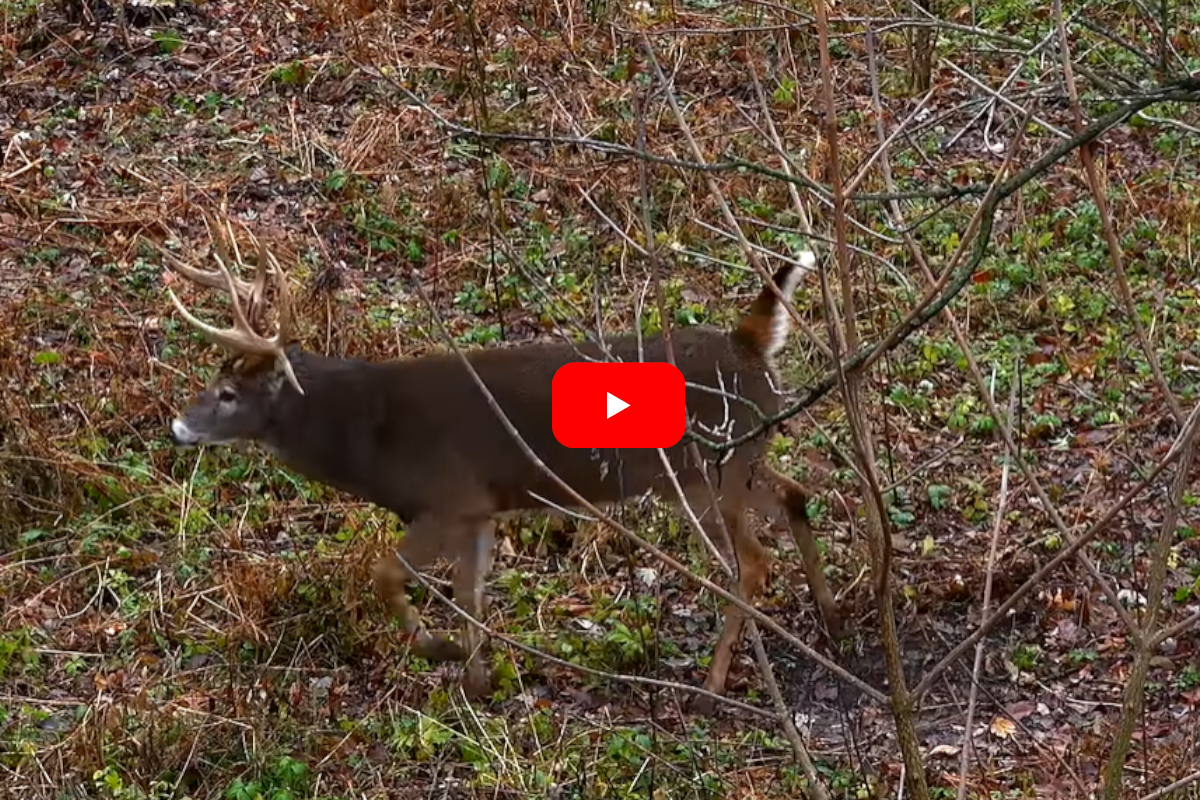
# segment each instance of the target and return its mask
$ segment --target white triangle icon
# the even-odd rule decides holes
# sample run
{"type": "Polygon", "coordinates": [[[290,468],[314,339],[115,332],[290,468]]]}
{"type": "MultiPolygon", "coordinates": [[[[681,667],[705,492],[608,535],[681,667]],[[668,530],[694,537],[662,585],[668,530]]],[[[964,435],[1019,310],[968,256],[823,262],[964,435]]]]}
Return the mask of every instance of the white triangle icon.
{"type": "Polygon", "coordinates": [[[628,408],[629,404],[611,394],[606,392],[607,410],[607,418],[610,418],[628,408]]]}

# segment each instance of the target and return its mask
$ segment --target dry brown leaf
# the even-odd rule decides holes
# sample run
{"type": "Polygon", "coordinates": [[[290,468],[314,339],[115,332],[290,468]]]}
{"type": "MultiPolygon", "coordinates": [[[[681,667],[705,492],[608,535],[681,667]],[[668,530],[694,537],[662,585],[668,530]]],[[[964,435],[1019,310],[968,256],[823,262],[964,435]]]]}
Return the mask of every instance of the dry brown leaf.
{"type": "Polygon", "coordinates": [[[951,757],[958,755],[961,748],[955,745],[943,744],[936,746],[930,750],[928,755],[932,757],[942,756],[951,757]]]}
{"type": "Polygon", "coordinates": [[[1003,716],[996,716],[992,721],[989,727],[990,732],[998,738],[1006,739],[1012,736],[1016,729],[1015,723],[1007,717],[1003,716]]]}

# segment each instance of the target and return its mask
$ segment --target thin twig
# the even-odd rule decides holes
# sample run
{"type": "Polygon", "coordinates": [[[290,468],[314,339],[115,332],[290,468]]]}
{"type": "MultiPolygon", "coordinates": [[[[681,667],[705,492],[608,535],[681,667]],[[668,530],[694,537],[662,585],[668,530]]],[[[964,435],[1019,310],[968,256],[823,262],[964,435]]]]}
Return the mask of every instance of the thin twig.
{"type": "MultiPolygon", "coordinates": [[[[960,768],[957,800],[965,800],[970,759],[974,753],[974,719],[985,648],[985,643],[982,639],[977,643],[964,724],[963,743],[960,755],[960,768]]],[[[989,614],[1000,535],[1004,525],[1007,506],[1011,461],[1011,457],[1003,463],[999,493],[985,571],[985,582],[980,614],[981,620],[987,621],[989,614]]],[[[1017,381],[1011,381],[1008,413],[1003,423],[1011,430],[1015,416],[1017,400],[1017,381]]]]}
{"type": "MultiPolygon", "coordinates": [[[[841,391],[859,471],[859,482],[865,502],[867,538],[872,558],[875,604],[878,611],[878,627],[891,694],[890,705],[905,774],[902,784],[917,800],[929,800],[929,790],[916,730],[914,696],[906,679],[897,628],[893,595],[891,528],[882,494],[874,437],[862,405],[861,386],[867,365],[849,372],[842,367],[843,354],[857,350],[859,346],[851,272],[853,264],[848,245],[847,225],[848,205],[843,189],[839,149],[838,114],[834,94],[826,0],[816,0],[814,7],[816,11],[825,135],[828,143],[830,180],[834,202],[834,221],[837,259],[841,288],[841,309],[837,306],[824,269],[820,271],[822,290],[841,391]]],[[[880,156],[886,160],[888,136],[880,138],[880,156]]],[[[873,34],[868,30],[868,51],[874,52],[873,34]]]]}
{"type": "Polygon", "coordinates": [[[1182,453],[1170,491],[1159,533],[1151,547],[1149,576],[1146,605],[1143,611],[1143,621],[1137,643],[1137,651],[1125,683],[1122,708],[1108,761],[1103,771],[1102,797],[1106,800],[1117,800],[1122,791],[1125,762],[1132,742],[1132,737],[1144,706],[1146,681],[1155,650],[1153,636],[1162,608],[1168,574],[1168,559],[1177,530],[1184,494],[1190,484],[1190,473],[1196,450],[1196,433],[1199,426],[1193,424],[1187,426],[1182,444],[1182,453]]]}
{"type": "MultiPolygon", "coordinates": [[[[1117,235],[1107,200],[1105,183],[1102,179],[1091,146],[1079,148],[1079,156],[1085,171],[1090,192],[1097,209],[1105,239],[1108,256],[1125,310],[1143,354],[1177,424],[1182,424],[1185,414],[1163,373],[1157,353],[1152,346],[1133,298],[1125,268],[1123,250],[1117,235]]],[[[1070,44],[1067,36],[1061,0],[1054,0],[1052,7],[1058,34],[1064,83],[1069,95],[1076,132],[1084,127],[1083,112],[1072,67],[1070,44]]]]}
{"type": "Polygon", "coordinates": [[[438,587],[410,564],[398,549],[394,555],[400,565],[409,572],[420,585],[454,614],[489,637],[535,657],[579,673],[619,682],[701,695],[754,715],[775,719],[774,711],[755,707],[697,686],[659,679],[609,672],[573,663],[552,655],[493,629],[481,620],[477,619],[442,592],[438,587]]]}
{"type": "MultiPolygon", "coordinates": [[[[759,275],[765,286],[770,287],[799,328],[804,332],[814,346],[827,358],[831,357],[830,347],[818,337],[796,311],[790,298],[784,296],[774,281],[771,273],[762,263],[753,247],[751,247],[714,178],[709,173],[702,173],[710,195],[717,206],[726,224],[734,234],[748,262],[759,275]]],[[[655,56],[648,39],[642,35],[642,49],[667,102],[697,163],[705,163],[704,155],[693,137],[690,127],[655,56]]]]}
{"type": "Polygon", "coordinates": [[[1199,781],[1200,781],[1200,769],[1168,785],[1142,796],[1139,800],[1159,800],[1183,789],[1199,781]]]}

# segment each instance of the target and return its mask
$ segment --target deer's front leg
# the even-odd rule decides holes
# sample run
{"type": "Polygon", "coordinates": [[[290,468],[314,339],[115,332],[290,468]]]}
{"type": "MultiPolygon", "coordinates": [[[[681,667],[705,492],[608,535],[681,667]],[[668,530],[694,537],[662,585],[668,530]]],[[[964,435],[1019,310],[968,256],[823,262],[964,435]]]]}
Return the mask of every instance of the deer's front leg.
{"type": "MultiPolygon", "coordinates": [[[[385,556],[376,563],[373,576],[377,593],[402,620],[407,634],[413,639],[413,651],[421,657],[434,661],[465,661],[469,651],[460,644],[444,636],[431,634],[422,623],[419,613],[410,603],[407,596],[407,585],[414,577],[395,556],[385,556]]],[[[439,527],[432,519],[422,518],[407,526],[406,534],[396,551],[415,569],[421,569],[441,556],[452,558],[457,554],[447,546],[448,540],[441,537],[439,527]]]]}
{"type": "MultiPolygon", "coordinates": [[[[494,523],[489,519],[474,523],[471,527],[472,535],[459,554],[454,583],[455,602],[475,619],[481,622],[485,620],[486,601],[484,585],[491,566],[491,560],[494,541],[494,523]]],[[[471,623],[466,623],[462,642],[469,656],[465,667],[464,690],[469,697],[478,697],[488,694],[492,687],[492,671],[490,667],[490,652],[486,633],[471,623]]]]}

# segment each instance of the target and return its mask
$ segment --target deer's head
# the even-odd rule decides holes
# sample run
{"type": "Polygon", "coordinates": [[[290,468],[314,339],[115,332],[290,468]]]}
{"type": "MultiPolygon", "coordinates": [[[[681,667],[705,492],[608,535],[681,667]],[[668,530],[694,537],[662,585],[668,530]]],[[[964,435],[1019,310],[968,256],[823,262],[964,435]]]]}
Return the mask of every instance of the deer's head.
{"type": "Polygon", "coordinates": [[[205,389],[194,397],[180,416],[173,420],[170,427],[172,440],[178,445],[186,446],[227,444],[242,440],[258,439],[270,424],[270,411],[281,391],[293,391],[287,374],[274,357],[252,354],[228,358],[205,389]]]}
{"type": "MultiPolygon", "coordinates": [[[[291,324],[290,302],[284,275],[276,259],[260,244],[254,282],[247,282],[234,277],[226,263],[229,258],[227,248],[219,241],[214,257],[218,269],[214,271],[195,268],[164,252],[175,271],[201,285],[228,291],[235,325],[224,330],[207,324],[190,313],[169,287],[167,292],[180,314],[206,338],[232,353],[205,389],[192,399],[182,415],[170,424],[172,439],[180,445],[220,444],[259,437],[269,423],[270,411],[281,391],[304,393],[287,355],[291,324]],[[276,282],[277,321],[275,335],[268,337],[256,331],[251,320],[261,318],[265,305],[268,267],[276,282]]],[[[227,242],[233,242],[232,231],[228,231],[227,242]]]]}

